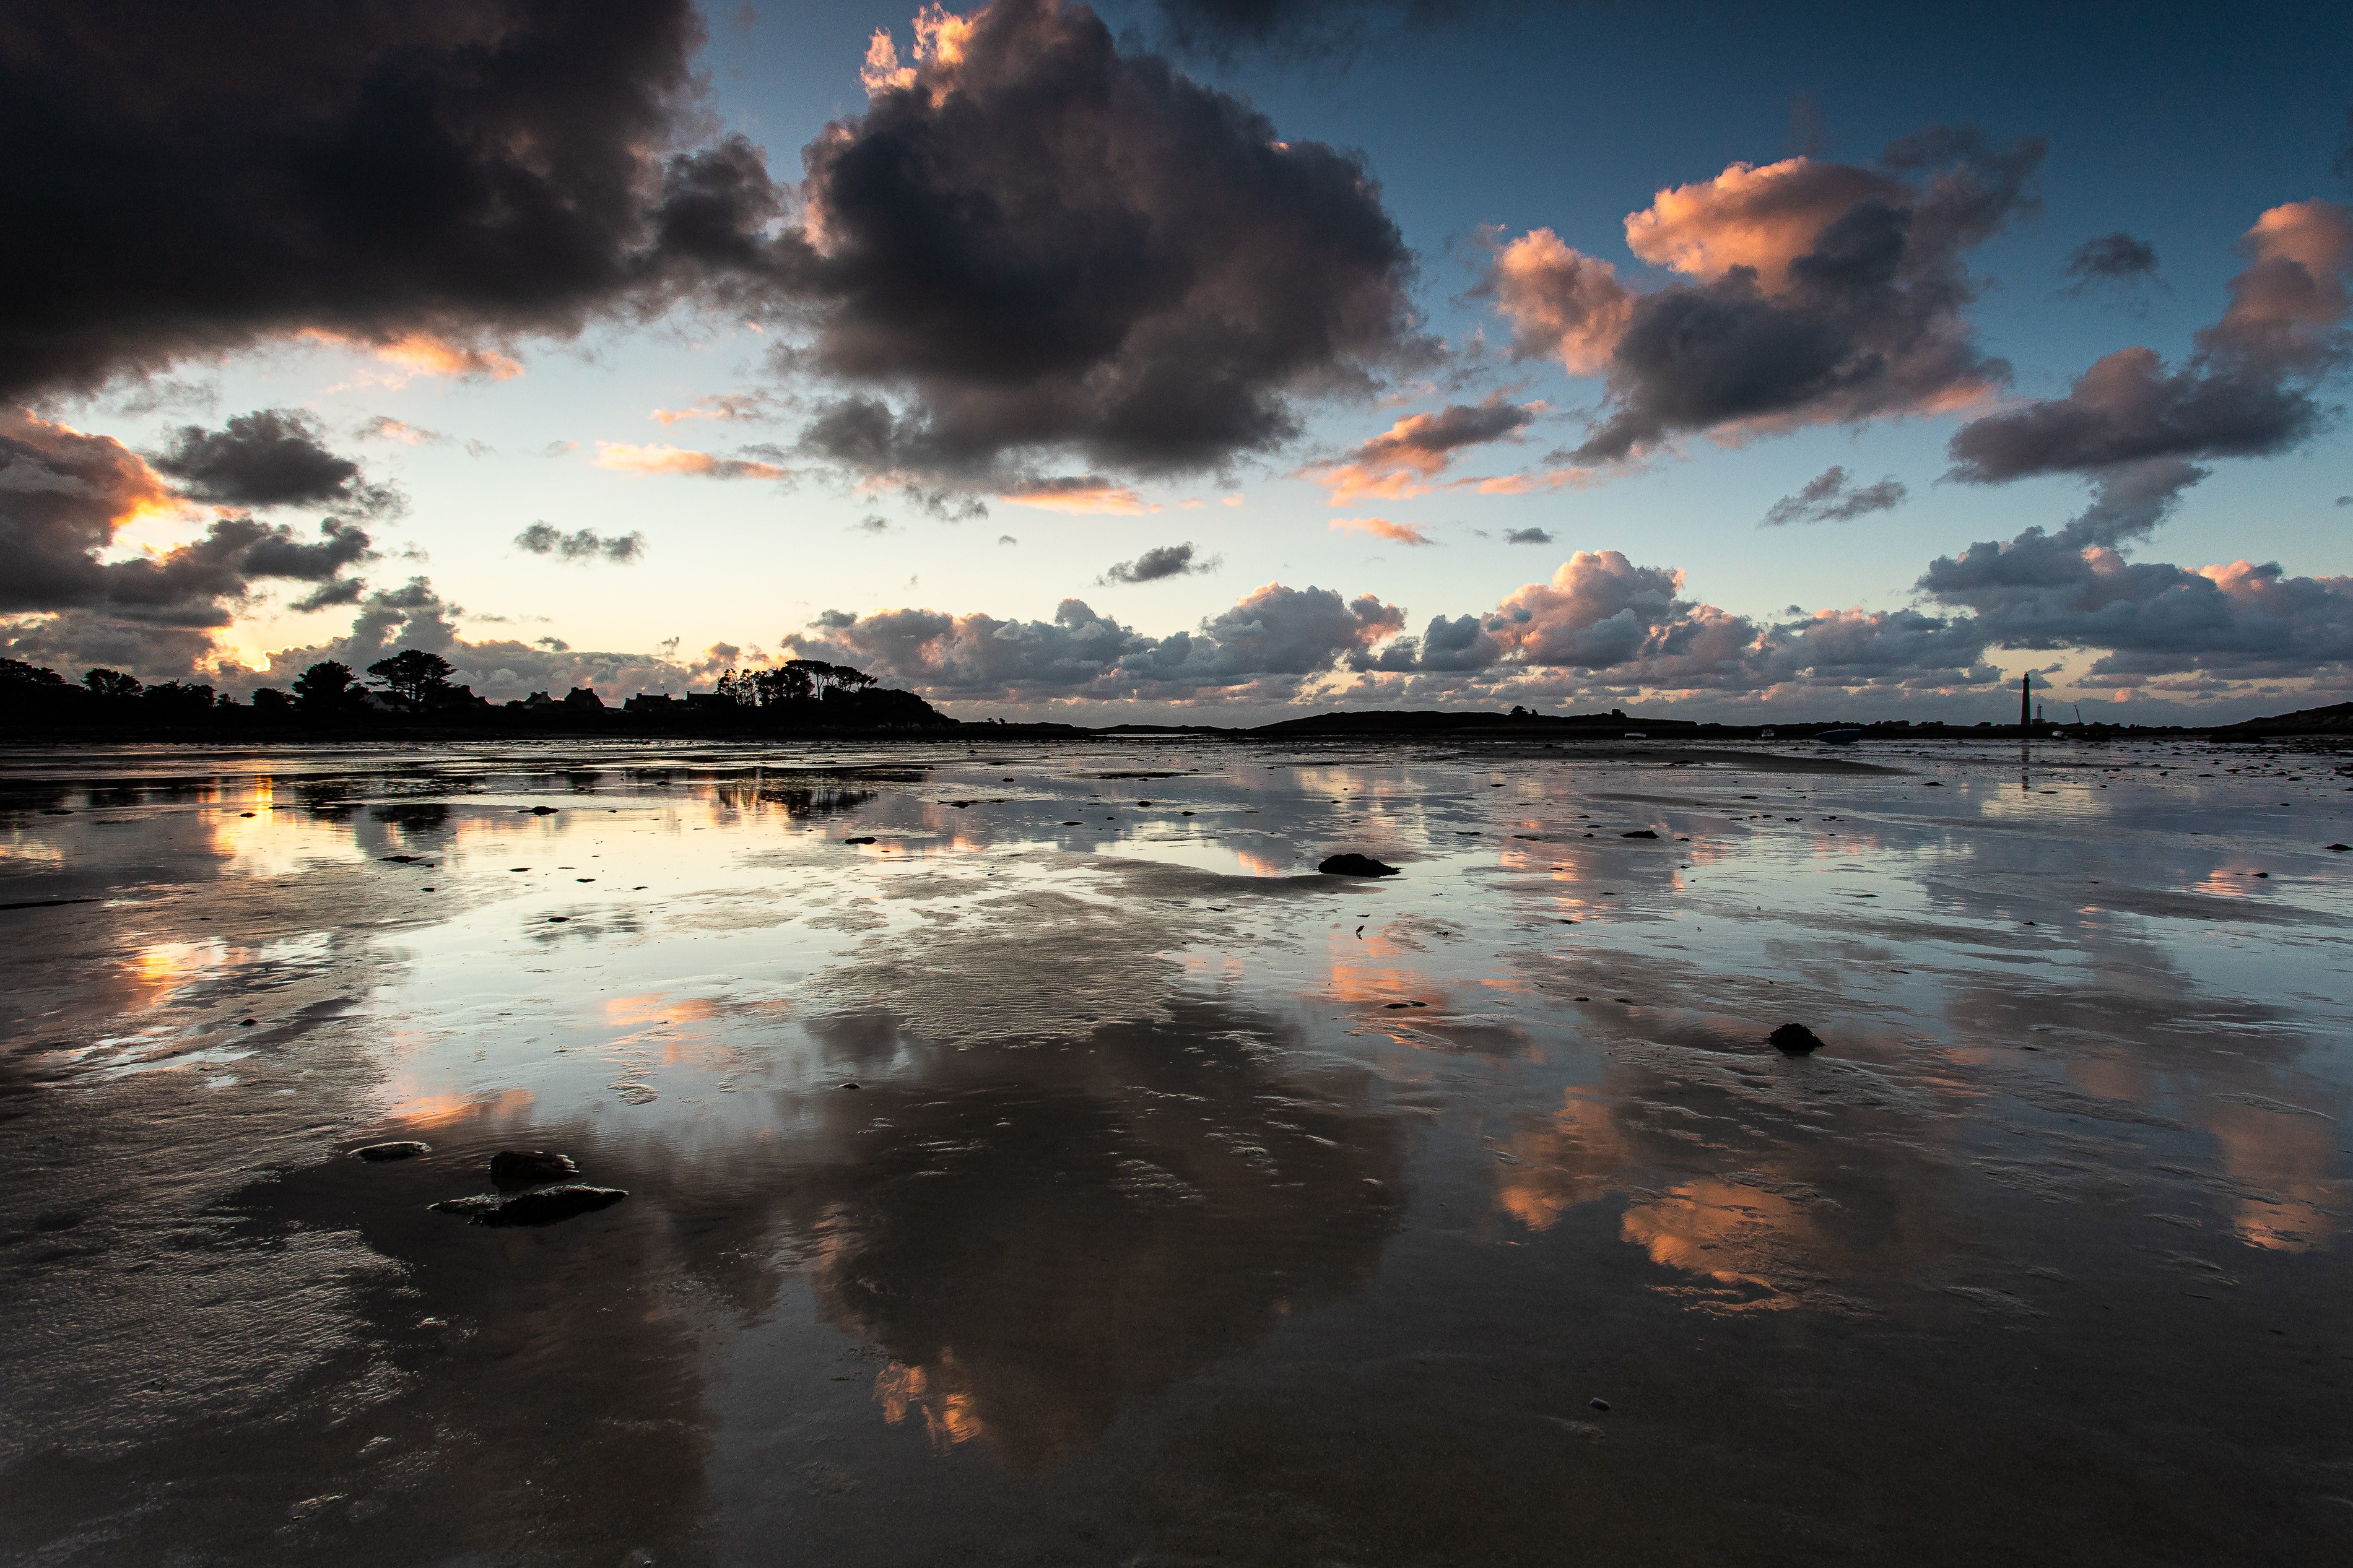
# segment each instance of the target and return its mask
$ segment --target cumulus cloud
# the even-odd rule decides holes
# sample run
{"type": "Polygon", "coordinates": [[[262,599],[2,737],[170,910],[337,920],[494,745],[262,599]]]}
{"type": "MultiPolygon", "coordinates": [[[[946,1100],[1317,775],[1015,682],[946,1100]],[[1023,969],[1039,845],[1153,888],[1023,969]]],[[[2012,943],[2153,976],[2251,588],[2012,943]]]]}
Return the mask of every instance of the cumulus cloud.
{"type": "Polygon", "coordinates": [[[1908,497],[1908,489],[1892,475],[1868,486],[1852,485],[1843,467],[1834,465],[1802,487],[1799,492],[1777,500],[1759,523],[1760,528],[1823,521],[1841,521],[1895,508],[1908,497]]]}
{"type": "Polygon", "coordinates": [[[2324,679],[2341,683],[2353,674],[2353,576],[2290,576],[2277,564],[2240,561],[2192,569],[2164,563],[2138,563],[2071,528],[2052,535],[2034,528],[2006,542],[1985,542],[1932,564],[1919,585],[1937,600],[1975,611],[1974,625],[1988,643],[2017,648],[2101,650],[2085,673],[2093,679],[2125,687],[2157,676],[2195,673],[2213,680],[2324,679]]]}
{"type": "Polygon", "coordinates": [[[2327,417],[2316,388],[2353,359],[2353,335],[2347,331],[2348,271],[2353,273],[2353,210],[2316,199],[2266,210],[2239,244],[2247,264],[2230,282],[2231,303],[2218,321],[2196,333],[2188,361],[2170,370],[2154,351],[2139,346],[2112,353],[2084,371],[2063,398],[2040,400],[1979,418],[1956,432],[1950,441],[1951,477],[1970,483],[1999,483],[2035,475],[2076,474],[2094,485],[2094,504],[2075,524],[2084,542],[2110,544],[2152,529],[2180,491],[2204,477],[2203,460],[2277,454],[2304,444],[2327,417]]]}
{"type": "Polygon", "coordinates": [[[1105,584],[1143,584],[1178,576],[1206,574],[1216,572],[1223,563],[1215,556],[1197,558],[1195,545],[1187,542],[1150,549],[1133,561],[1117,563],[1108,569],[1098,581],[1105,584]]]}
{"type": "Polygon", "coordinates": [[[530,553],[553,557],[566,563],[591,563],[600,560],[614,563],[632,563],[643,558],[645,542],[642,531],[633,531],[626,534],[605,536],[586,527],[567,534],[545,521],[534,521],[516,535],[514,545],[530,553]]]}
{"type": "Polygon", "coordinates": [[[1078,598],[1064,600],[1051,622],[1000,620],[986,614],[955,615],[929,609],[880,610],[860,616],[831,611],[786,642],[792,654],[854,664],[920,690],[932,699],[1042,702],[1077,700],[1282,700],[1296,693],[1303,683],[1332,671],[1347,657],[1395,635],[1403,626],[1403,612],[1368,595],[1347,602],[1332,590],[1267,584],[1187,632],[1155,638],[1097,613],[1078,598]]]}
{"type": "Polygon", "coordinates": [[[927,13],[907,64],[885,34],[869,50],[867,111],[839,121],[805,150],[804,212],[790,280],[813,319],[814,342],[797,361],[862,389],[822,410],[804,437],[809,447],[862,473],[973,478],[1072,453],[1090,467],[1147,474],[1208,468],[1279,445],[1297,432],[1296,398],[1365,390],[1376,371],[1413,350],[1409,253],[1360,161],[1317,142],[1285,140],[1261,114],[1145,54],[1124,54],[1092,12],[1057,0],[1003,0],[965,18],[927,13]]]}
{"type": "Polygon", "coordinates": [[[232,668],[222,672],[225,685],[237,690],[266,684],[283,687],[312,663],[332,659],[358,670],[402,648],[417,647],[452,661],[452,680],[494,700],[591,686],[610,702],[646,690],[680,693],[697,684],[707,685],[742,653],[738,647],[716,647],[704,659],[691,664],[663,655],[573,650],[559,638],[471,640],[462,636],[458,626],[464,609],[442,598],[421,576],[394,587],[373,590],[358,601],[358,613],[346,635],[317,644],[274,650],[267,672],[232,668]]]}
{"type": "Polygon", "coordinates": [[[2039,140],[1996,147],[1971,131],[1935,129],[1894,143],[1873,169],[1798,157],[1761,167],[1737,163],[1710,181],[1664,190],[1624,224],[1628,247],[1641,259],[1681,276],[1662,288],[1635,289],[1608,263],[1574,250],[1546,228],[1496,246],[1482,288],[1513,327],[1514,354],[1556,358],[1572,374],[1604,376],[1609,402],[1567,461],[1588,466],[1624,461],[1689,433],[1730,441],[1764,430],[1954,411],[1987,401],[2008,380],[2009,366],[1977,352],[1963,311],[1978,291],[1962,259],[2030,203],[2029,182],[2043,153],[2039,140]]]}
{"type": "Polygon", "coordinates": [[[1433,546],[1439,542],[1427,536],[1418,525],[1378,518],[1336,518],[1330,521],[1330,531],[1361,531],[1404,545],[1416,547],[1433,546]]]}
{"type": "Polygon", "coordinates": [[[1417,414],[1399,419],[1387,431],[1362,444],[1339,463],[1310,467],[1300,473],[1328,489],[1328,504],[1341,507],[1363,499],[1401,500],[1426,493],[1463,447],[1510,438],[1529,425],[1546,408],[1542,402],[1514,405],[1496,393],[1476,405],[1453,405],[1433,414],[1417,414]]]}
{"type": "Polygon", "coordinates": [[[1555,542],[1555,536],[1542,527],[1530,527],[1507,531],[1504,536],[1505,542],[1512,544],[1528,544],[1547,545],[1555,542]]]}
{"type": "Polygon", "coordinates": [[[736,138],[692,146],[701,110],[691,61],[702,36],[690,0],[638,0],[593,7],[550,0],[322,7],[292,0],[257,0],[227,29],[206,9],[153,0],[95,0],[70,6],[16,7],[0,28],[0,206],[20,230],[43,238],[0,254],[0,397],[31,398],[303,333],[382,350],[407,370],[499,376],[519,368],[499,347],[518,334],[571,334],[602,312],[647,313],[687,294],[711,294],[770,265],[759,234],[782,208],[756,151],[736,138]]]}
{"type": "Polygon", "coordinates": [[[783,479],[790,477],[790,471],[772,462],[738,458],[723,458],[711,453],[663,444],[632,444],[599,442],[596,467],[634,474],[693,476],[727,479],[783,479]]]}
{"type": "Polygon", "coordinates": [[[2000,672],[1980,660],[1986,639],[1968,616],[1945,617],[1916,612],[1826,611],[1780,623],[1762,623],[1683,596],[1684,574],[1677,568],[1638,565],[1618,551],[1575,552],[1546,583],[1525,584],[1485,614],[1432,617],[1423,632],[1351,657],[1351,668],[1370,677],[1403,679],[1398,695],[1432,695],[1470,677],[1487,684],[1562,678],[1631,689],[1769,696],[1817,689],[1868,688],[1894,693],[1979,688],[2000,680],[2000,672]]]}
{"type": "Polygon", "coordinates": [[[2094,287],[2126,288],[2145,282],[2166,288],[2158,272],[2158,256],[2152,245],[2126,232],[2116,231],[2087,240],[2072,254],[2063,274],[2073,281],[2063,292],[2076,296],[2094,287]]]}
{"type": "MultiPolygon", "coordinates": [[[[264,579],[324,584],[371,555],[371,536],[354,521],[331,514],[309,536],[288,524],[262,522],[242,510],[216,511],[200,538],[171,547],[117,556],[121,531],[149,519],[193,516],[188,497],[158,468],[114,440],[0,406],[0,614],[50,618],[37,625],[20,621],[15,633],[40,647],[100,646],[129,660],[128,651],[146,647],[176,670],[209,646],[209,630],[225,626],[264,579]]],[[[209,498],[267,506],[272,498],[334,500],[369,496],[356,467],[295,438],[303,452],[290,459],[280,445],[283,428],[233,422],[223,447],[202,430],[185,431],[174,449],[190,481],[209,498]]]]}

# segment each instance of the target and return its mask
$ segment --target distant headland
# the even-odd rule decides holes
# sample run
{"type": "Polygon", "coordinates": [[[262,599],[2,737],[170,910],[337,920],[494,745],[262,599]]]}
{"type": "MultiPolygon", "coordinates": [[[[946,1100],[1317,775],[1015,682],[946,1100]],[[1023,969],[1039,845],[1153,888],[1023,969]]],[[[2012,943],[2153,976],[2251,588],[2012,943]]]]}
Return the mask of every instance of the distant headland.
{"type": "Polygon", "coordinates": [[[640,695],[613,706],[588,687],[494,703],[451,681],[453,667],[437,655],[411,647],[369,665],[364,674],[332,660],[311,665],[287,689],[259,688],[245,701],[191,680],[148,684],[121,671],[92,668],[77,681],[23,661],[0,658],[0,739],[16,741],[327,742],[546,736],[759,738],[923,737],[984,731],[992,738],[1184,735],[1269,741],[1404,739],[1481,742],[1665,740],[1669,741],[2021,739],[2115,740],[2200,737],[2220,740],[2353,736],[2353,701],[2212,727],[2034,722],[2012,724],[1827,720],[1740,725],[1606,712],[1551,716],[1529,710],[1338,710],[1247,727],[1136,722],[1105,726],[955,721],[913,692],[890,688],[855,668],[808,659],[722,675],[712,689],[681,696],[640,695]]]}

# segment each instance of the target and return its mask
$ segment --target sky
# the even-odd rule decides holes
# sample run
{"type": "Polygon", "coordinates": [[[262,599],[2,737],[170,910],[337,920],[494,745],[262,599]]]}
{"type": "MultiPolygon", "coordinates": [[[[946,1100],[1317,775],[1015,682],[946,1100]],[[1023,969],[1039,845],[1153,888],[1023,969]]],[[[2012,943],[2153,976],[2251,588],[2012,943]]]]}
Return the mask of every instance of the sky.
{"type": "Polygon", "coordinates": [[[1621,709],[1693,718],[2006,719],[2024,671],[2089,719],[2210,722],[2353,699],[2353,475],[2340,405],[2353,353],[2353,17],[2337,5],[1975,7],[1306,0],[999,1],[986,8],[619,0],[210,5],[39,0],[0,16],[0,654],[78,675],[94,665],[249,692],[313,663],[427,647],[493,700],[590,684],[610,701],[801,656],[857,665],[962,717],[1250,723],[1331,707],[1621,709]]]}

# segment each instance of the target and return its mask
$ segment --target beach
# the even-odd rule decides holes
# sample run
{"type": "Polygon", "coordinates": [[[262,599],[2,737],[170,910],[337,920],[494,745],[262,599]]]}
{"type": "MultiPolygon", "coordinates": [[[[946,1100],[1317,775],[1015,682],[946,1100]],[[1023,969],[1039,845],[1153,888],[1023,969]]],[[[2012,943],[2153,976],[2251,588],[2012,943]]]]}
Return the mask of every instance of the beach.
{"type": "Polygon", "coordinates": [[[2353,1543],[2353,1280],[2345,1233],[2353,1168],[2353,764],[2293,743],[1253,742],[1171,737],[988,746],[965,735],[900,743],[55,748],[0,755],[0,1555],[24,1563],[2321,1563],[2353,1543]],[[486,1164],[501,1150],[563,1154],[601,1206],[541,1224],[486,1164]],[[1340,852],[1396,868],[1374,879],[1319,873],[1340,852]],[[1794,1022],[1820,1044],[1791,1055],[1767,1038],[1794,1022]]]}

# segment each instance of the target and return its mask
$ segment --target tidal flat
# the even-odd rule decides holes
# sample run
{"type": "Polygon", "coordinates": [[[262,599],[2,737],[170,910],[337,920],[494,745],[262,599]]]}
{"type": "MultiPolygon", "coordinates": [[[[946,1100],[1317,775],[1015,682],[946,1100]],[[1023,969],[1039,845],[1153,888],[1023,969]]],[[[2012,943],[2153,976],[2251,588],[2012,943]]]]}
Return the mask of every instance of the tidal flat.
{"type": "Polygon", "coordinates": [[[2348,754],[2199,742],[1776,746],[968,742],[9,751],[0,765],[0,1557],[24,1564],[688,1564],[2320,1563],[2353,1553],[2353,1278],[2347,1235],[2353,1081],[2353,852],[2348,754]],[[500,1151],[560,1153],[616,1198],[548,1223],[476,1224],[512,1195],[488,1172],[500,1151]],[[1377,880],[1316,872],[1344,850],[1399,868],[1377,880]],[[1824,1042],[1802,1057],[1767,1043],[1791,1021],[1824,1042]]]}

